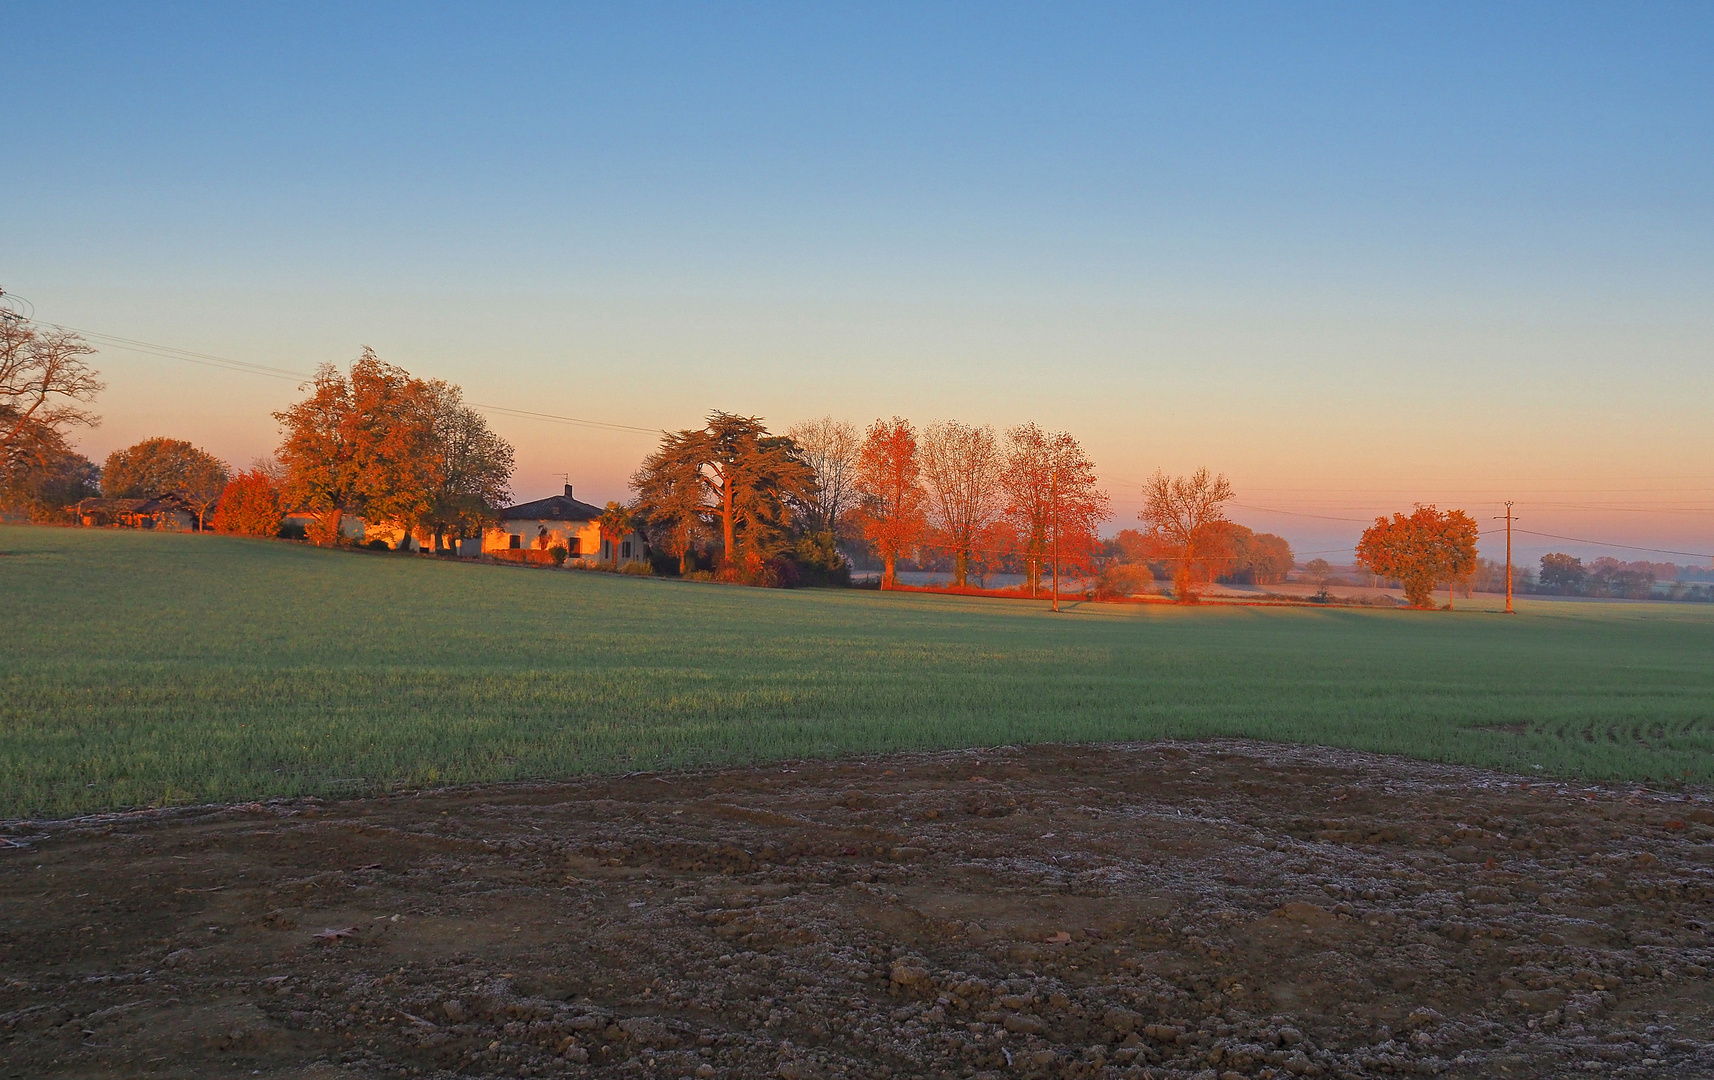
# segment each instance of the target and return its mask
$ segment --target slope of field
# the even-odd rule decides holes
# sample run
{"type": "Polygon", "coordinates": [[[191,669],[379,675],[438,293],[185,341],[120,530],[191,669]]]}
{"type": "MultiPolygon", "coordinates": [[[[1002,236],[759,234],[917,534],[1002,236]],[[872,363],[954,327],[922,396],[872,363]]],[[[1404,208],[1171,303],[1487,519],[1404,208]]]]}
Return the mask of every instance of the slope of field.
{"type": "Polygon", "coordinates": [[[1708,781],[1714,772],[1714,611],[1692,606],[1526,603],[1520,615],[1080,604],[1054,615],[1035,602],[840,591],[767,591],[567,572],[451,564],[411,556],[325,551],[284,543],[204,536],[0,527],[0,816],[62,815],[91,809],[890,750],[1042,742],[1226,735],[1325,744],[1568,777],[1708,781]]]}

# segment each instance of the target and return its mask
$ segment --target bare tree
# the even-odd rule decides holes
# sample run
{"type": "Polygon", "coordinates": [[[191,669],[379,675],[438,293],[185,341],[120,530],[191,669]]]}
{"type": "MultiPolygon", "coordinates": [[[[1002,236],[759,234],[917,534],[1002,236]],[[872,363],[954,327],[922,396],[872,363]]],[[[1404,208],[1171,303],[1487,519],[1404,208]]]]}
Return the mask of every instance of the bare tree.
{"type": "Polygon", "coordinates": [[[928,512],[934,528],[955,556],[955,584],[965,586],[977,539],[999,515],[1004,505],[1000,482],[1006,465],[991,427],[973,427],[950,421],[930,426],[923,434],[921,446],[922,477],[928,494],[928,512]]]}
{"type": "Polygon", "coordinates": [[[811,524],[813,532],[837,533],[842,518],[858,501],[856,478],[862,436],[854,424],[827,417],[795,424],[787,434],[797,445],[802,459],[814,473],[816,492],[808,507],[815,520],[811,524]]]}
{"type": "Polygon", "coordinates": [[[1144,506],[1138,518],[1152,527],[1159,542],[1174,553],[1174,594],[1181,603],[1194,601],[1192,568],[1200,556],[1220,543],[1220,528],[1226,521],[1222,505],[1236,497],[1231,485],[1223,475],[1211,475],[1205,467],[1188,477],[1169,477],[1159,469],[1143,488],[1144,506]]]}
{"type": "Polygon", "coordinates": [[[26,474],[68,454],[67,429],[78,426],[95,427],[100,419],[83,407],[105,386],[82,358],[96,352],[76,334],[62,330],[44,330],[20,317],[0,318],[0,487],[10,486],[26,474]]]}

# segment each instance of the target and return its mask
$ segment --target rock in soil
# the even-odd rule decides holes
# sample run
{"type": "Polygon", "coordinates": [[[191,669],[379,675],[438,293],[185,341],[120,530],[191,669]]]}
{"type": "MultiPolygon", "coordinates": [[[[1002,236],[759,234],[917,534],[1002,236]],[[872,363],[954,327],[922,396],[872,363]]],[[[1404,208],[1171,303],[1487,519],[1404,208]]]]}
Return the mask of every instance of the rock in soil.
{"type": "Polygon", "coordinates": [[[1713,1077],[1714,808],[1706,794],[1553,783],[1324,749],[1209,742],[986,750],[460,789],[344,801],[297,800],[0,825],[0,1075],[184,1077],[1064,1077],[1713,1077]]]}

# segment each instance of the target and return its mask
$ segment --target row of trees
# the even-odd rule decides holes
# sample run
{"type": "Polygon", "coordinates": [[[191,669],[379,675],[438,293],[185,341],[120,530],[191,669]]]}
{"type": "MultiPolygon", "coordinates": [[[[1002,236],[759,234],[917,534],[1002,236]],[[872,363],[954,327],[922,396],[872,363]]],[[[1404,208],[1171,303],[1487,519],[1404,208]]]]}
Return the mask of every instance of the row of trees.
{"type": "Polygon", "coordinates": [[[439,380],[424,380],[385,362],[367,348],[346,374],[330,364],[319,369],[306,398],[275,416],[284,430],[277,460],[233,476],[225,462],[183,440],[155,437],[111,454],[102,469],[71,449],[70,432],[100,422],[87,406],[104,386],[85,359],[95,351],[72,332],[43,328],[14,315],[0,313],[0,509],[48,520],[86,497],[155,498],[172,494],[196,515],[198,526],[256,535],[274,535],[286,511],[316,514],[311,540],[336,544],[345,514],[391,523],[443,549],[449,539],[479,535],[509,500],[514,451],[475,410],[463,404],[459,387],[439,380]]]}
{"type": "Polygon", "coordinates": [[[1108,515],[1107,495],[1098,488],[1093,466],[1074,437],[1026,423],[999,435],[990,427],[944,422],[919,431],[905,418],[878,419],[862,433],[851,423],[825,418],[798,425],[785,435],[771,434],[760,418],[716,411],[702,428],[669,433],[633,477],[637,510],[654,544],[690,570],[700,550],[711,550],[720,575],[736,581],[765,578],[768,564],[787,558],[809,568],[829,570],[839,566],[838,541],[861,537],[882,561],[882,588],[894,588],[899,559],[928,546],[951,553],[957,585],[965,585],[977,560],[1006,551],[1020,554],[1032,592],[1038,587],[1045,568],[1085,562],[1098,544],[1093,531],[1108,515]]]}
{"type": "Polygon", "coordinates": [[[1563,595],[1639,599],[1648,599],[1656,594],[1656,585],[1665,584],[1668,597],[1700,596],[1703,590],[1692,589],[1688,582],[1699,577],[1706,581],[1710,576],[1706,568],[1681,566],[1670,562],[1654,562],[1645,560],[1623,561],[1610,557],[1600,557],[1585,565],[1579,558],[1563,553],[1552,553],[1541,557],[1539,574],[1531,591],[1563,595]]]}
{"type": "Polygon", "coordinates": [[[900,560],[946,558],[957,586],[998,567],[1017,568],[1033,596],[1049,577],[1056,597],[1062,568],[1088,581],[1103,562],[1125,564],[1152,578],[1157,568],[1173,578],[1176,598],[1194,601],[1198,583],[1227,575],[1266,584],[1283,580],[1292,567],[1292,552],[1284,538],[1254,532],[1225,518],[1224,505],[1235,496],[1228,480],[1205,469],[1181,478],[1158,472],[1145,488],[1141,530],[1126,530],[1104,545],[1096,531],[1111,516],[1108,495],[1099,485],[1094,464],[1074,436],[1026,423],[998,433],[993,428],[946,421],[919,429],[905,418],[877,419],[864,430],[830,417],[799,423],[782,436],[769,432],[760,418],[716,411],[702,428],[669,433],[633,477],[634,513],[655,546],[689,572],[705,560],[727,580],[770,580],[783,560],[812,571],[839,567],[841,542],[866,544],[881,564],[881,587],[895,588],[900,560]]]}

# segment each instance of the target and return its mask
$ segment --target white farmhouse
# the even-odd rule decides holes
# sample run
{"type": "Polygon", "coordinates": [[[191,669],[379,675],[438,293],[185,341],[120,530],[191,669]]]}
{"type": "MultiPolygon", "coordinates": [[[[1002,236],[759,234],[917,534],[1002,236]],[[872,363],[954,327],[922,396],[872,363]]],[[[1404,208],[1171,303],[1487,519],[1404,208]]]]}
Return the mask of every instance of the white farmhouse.
{"type": "MultiPolygon", "coordinates": [[[[570,559],[609,562],[615,561],[612,542],[602,537],[597,521],[603,511],[601,507],[574,499],[572,486],[568,484],[561,495],[515,505],[500,512],[500,526],[486,531],[482,543],[484,553],[524,549],[545,550],[555,546],[564,546],[570,559]]],[[[648,555],[645,539],[640,532],[634,531],[618,541],[617,561],[621,564],[644,561],[648,555]]]]}

